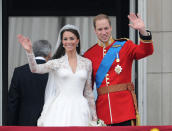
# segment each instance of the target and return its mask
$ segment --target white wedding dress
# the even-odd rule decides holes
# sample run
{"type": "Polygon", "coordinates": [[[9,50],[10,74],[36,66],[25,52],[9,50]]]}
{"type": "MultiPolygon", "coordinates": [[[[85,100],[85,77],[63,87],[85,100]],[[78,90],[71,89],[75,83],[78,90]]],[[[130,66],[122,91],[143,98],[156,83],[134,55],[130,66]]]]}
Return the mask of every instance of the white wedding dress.
{"type": "Polygon", "coordinates": [[[88,126],[89,120],[90,122],[93,118],[97,118],[94,98],[92,90],[91,82],[92,66],[91,61],[87,59],[82,57],[77,54],[77,65],[76,72],[72,72],[72,70],[69,64],[68,60],[68,56],[66,55],[58,59],[51,60],[44,64],[36,64],[36,62],[34,58],[34,54],[29,54],[27,53],[29,63],[31,71],[35,73],[45,73],[49,72],[49,78],[46,89],[45,94],[45,101],[43,109],[40,117],[37,124],[39,126],[88,126]]]}

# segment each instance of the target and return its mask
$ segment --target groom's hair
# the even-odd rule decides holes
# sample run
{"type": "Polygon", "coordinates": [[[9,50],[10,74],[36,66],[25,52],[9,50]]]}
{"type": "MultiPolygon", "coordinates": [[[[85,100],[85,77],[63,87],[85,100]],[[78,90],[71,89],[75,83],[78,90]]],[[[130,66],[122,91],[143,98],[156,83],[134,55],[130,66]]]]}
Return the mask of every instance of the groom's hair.
{"type": "Polygon", "coordinates": [[[111,22],[109,17],[107,16],[109,15],[103,14],[98,14],[98,15],[94,17],[93,21],[93,25],[95,29],[96,27],[96,21],[98,20],[107,19],[111,27],[111,22]]]}

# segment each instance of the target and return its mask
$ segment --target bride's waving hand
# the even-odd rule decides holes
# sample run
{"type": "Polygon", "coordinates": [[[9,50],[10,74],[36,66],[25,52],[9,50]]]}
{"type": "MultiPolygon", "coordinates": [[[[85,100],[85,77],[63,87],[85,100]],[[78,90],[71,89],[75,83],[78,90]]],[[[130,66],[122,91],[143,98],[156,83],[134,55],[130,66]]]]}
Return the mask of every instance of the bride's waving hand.
{"type": "Polygon", "coordinates": [[[25,50],[26,52],[29,64],[29,65],[31,72],[36,73],[42,74],[50,72],[53,68],[54,67],[52,63],[52,61],[48,61],[47,63],[41,64],[37,64],[35,58],[35,56],[33,52],[31,40],[27,37],[24,36],[20,34],[18,35],[17,36],[19,42],[25,50]]]}
{"type": "Polygon", "coordinates": [[[18,35],[17,36],[19,42],[25,50],[29,53],[33,52],[32,51],[32,44],[30,39],[20,34],[18,35]]]}

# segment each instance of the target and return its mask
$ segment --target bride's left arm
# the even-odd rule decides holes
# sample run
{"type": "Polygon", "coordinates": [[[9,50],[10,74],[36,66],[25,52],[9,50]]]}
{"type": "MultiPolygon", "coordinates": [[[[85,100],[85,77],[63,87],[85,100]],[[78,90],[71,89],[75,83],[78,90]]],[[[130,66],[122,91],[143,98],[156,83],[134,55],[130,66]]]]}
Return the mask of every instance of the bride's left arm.
{"type": "Polygon", "coordinates": [[[96,109],[94,97],[92,86],[92,82],[91,78],[92,74],[92,64],[90,60],[89,59],[88,68],[88,76],[85,87],[84,91],[84,95],[88,101],[90,110],[91,111],[92,119],[92,120],[97,121],[98,120],[96,112],[96,109]]]}

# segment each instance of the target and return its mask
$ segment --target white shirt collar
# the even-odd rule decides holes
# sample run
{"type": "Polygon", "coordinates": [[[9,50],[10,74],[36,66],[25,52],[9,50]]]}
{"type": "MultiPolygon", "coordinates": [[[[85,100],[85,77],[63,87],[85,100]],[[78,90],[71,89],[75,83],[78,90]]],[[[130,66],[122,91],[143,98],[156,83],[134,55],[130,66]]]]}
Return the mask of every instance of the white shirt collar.
{"type": "Polygon", "coordinates": [[[45,61],[47,60],[43,57],[39,56],[34,58],[37,60],[39,59],[40,60],[45,60],[45,61]]]}

